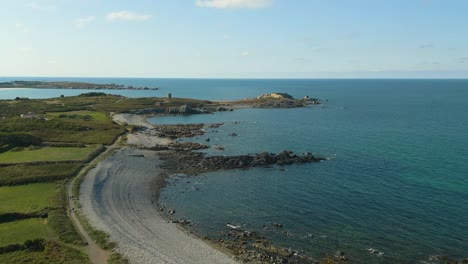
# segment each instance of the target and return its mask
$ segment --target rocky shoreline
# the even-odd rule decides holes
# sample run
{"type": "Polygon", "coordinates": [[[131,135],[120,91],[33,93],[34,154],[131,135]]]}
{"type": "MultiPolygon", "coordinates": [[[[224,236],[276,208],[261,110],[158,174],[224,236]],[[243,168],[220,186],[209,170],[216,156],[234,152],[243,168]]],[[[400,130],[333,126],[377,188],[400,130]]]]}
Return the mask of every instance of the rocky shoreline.
{"type": "Polygon", "coordinates": [[[301,155],[298,155],[291,151],[283,151],[277,154],[264,152],[252,155],[224,156],[207,156],[203,153],[197,152],[193,152],[189,150],[175,150],[177,151],[160,152],[159,157],[166,162],[160,166],[170,174],[182,173],[191,176],[197,175],[203,173],[222,170],[245,169],[256,167],[267,167],[318,162],[325,160],[326,158],[316,157],[310,153],[305,153],[301,155]]]}
{"type": "MultiPolygon", "coordinates": [[[[151,203],[157,205],[161,214],[171,223],[176,224],[185,229],[193,224],[189,219],[178,218],[176,210],[165,207],[159,203],[160,190],[167,184],[167,179],[173,175],[195,176],[203,173],[224,170],[240,169],[245,170],[256,167],[263,167],[268,168],[277,167],[281,170],[288,165],[319,162],[327,159],[308,153],[297,154],[286,150],[276,154],[266,152],[248,155],[226,156],[209,156],[201,152],[194,152],[193,150],[205,149],[210,147],[199,143],[174,141],[180,138],[195,137],[204,134],[206,128],[217,128],[223,124],[179,124],[177,125],[154,125],[154,129],[146,126],[138,127],[136,131],[147,133],[153,130],[153,134],[171,139],[173,143],[154,146],[148,149],[156,150],[159,158],[162,162],[159,166],[162,171],[153,183],[154,192],[151,203]]],[[[319,262],[294,250],[277,246],[272,243],[258,232],[254,231],[241,230],[236,226],[227,224],[226,230],[220,230],[218,237],[200,236],[216,248],[229,253],[238,261],[242,263],[319,263],[319,262]]],[[[338,255],[325,257],[326,263],[351,263],[343,252],[338,255]]],[[[271,228],[282,228],[282,224],[273,223],[271,228]]]]}
{"type": "MultiPolygon", "coordinates": [[[[187,227],[193,224],[190,220],[178,218],[176,210],[165,207],[159,203],[160,190],[167,184],[167,179],[173,175],[195,176],[203,173],[224,170],[240,169],[245,170],[256,167],[275,168],[283,170],[283,166],[319,162],[327,159],[316,156],[310,152],[298,154],[291,151],[285,150],[279,153],[269,153],[265,152],[255,154],[231,156],[209,156],[201,152],[195,152],[194,150],[206,149],[210,146],[193,142],[181,142],[176,139],[196,137],[205,134],[208,128],[218,128],[224,124],[187,124],[165,125],[151,125],[135,117],[131,114],[127,114],[130,119],[139,121],[130,132],[143,134],[147,137],[154,137],[168,139],[169,143],[139,146],[139,148],[156,151],[156,154],[162,162],[157,166],[162,170],[153,182],[152,187],[154,191],[151,200],[151,204],[155,204],[163,217],[170,223],[176,224],[190,232],[187,227]]],[[[228,224],[226,230],[220,230],[218,237],[199,236],[217,248],[230,254],[238,261],[242,263],[319,263],[319,261],[315,260],[296,251],[276,246],[258,232],[237,229],[239,228],[228,224]]],[[[149,116],[159,116],[210,113],[214,111],[229,111],[234,109],[247,107],[272,108],[281,108],[302,107],[312,104],[318,104],[318,100],[314,99],[297,100],[286,98],[263,99],[255,99],[255,105],[250,104],[242,105],[238,103],[219,106],[215,108],[200,106],[195,108],[185,106],[179,111],[172,111],[172,114],[160,110],[137,112],[149,116]]],[[[320,263],[351,263],[343,252],[335,256],[326,256],[320,263]]],[[[282,228],[281,224],[276,223],[272,225],[277,228],[282,228]]],[[[211,146],[222,150],[222,146],[211,146]]],[[[233,132],[231,136],[236,136],[233,132]]]]}
{"type": "Polygon", "coordinates": [[[272,94],[279,94],[283,95],[278,97],[267,95],[260,96],[257,98],[245,98],[244,100],[230,101],[201,101],[189,103],[185,103],[174,107],[174,105],[170,98],[165,102],[159,102],[156,107],[132,110],[127,112],[128,114],[143,115],[148,117],[163,116],[185,115],[200,114],[211,114],[218,112],[233,111],[237,109],[248,108],[274,108],[278,109],[299,108],[322,104],[321,100],[314,98],[310,98],[307,96],[301,99],[296,99],[287,94],[277,93],[272,94]]]}
{"type": "MultiPolygon", "coordinates": [[[[256,167],[277,168],[281,171],[286,165],[319,162],[326,159],[308,153],[296,154],[290,151],[283,151],[279,153],[259,153],[251,155],[225,156],[210,156],[194,151],[211,147],[200,143],[178,141],[179,138],[196,137],[206,133],[206,128],[211,127],[216,128],[223,124],[157,125],[151,125],[144,120],[143,115],[150,116],[159,116],[210,113],[214,111],[229,111],[237,108],[256,107],[289,108],[288,106],[296,107],[319,103],[313,99],[304,98],[291,103],[288,98],[271,98],[267,96],[266,105],[261,106],[264,98],[234,102],[226,104],[218,103],[208,107],[202,106],[187,106],[175,108],[171,110],[138,110],[139,115],[131,114],[118,114],[113,117],[115,121],[126,125],[132,131],[127,136],[127,144],[134,146],[129,154],[121,154],[118,161],[112,163],[111,169],[116,165],[125,166],[125,156],[145,162],[144,166],[134,165],[133,168],[137,177],[131,181],[121,183],[122,189],[121,193],[123,204],[129,203],[122,198],[134,199],[133,192],[129,192],[126,186],[134,180],[139,179],[140,170],[146,170],[145,187],[151,186],[150,196],[143,197],[130,207],[131,211],[144,202],[146,207],[135,210],[128,216],[130,225],[135,224],[133,216],[144,214],[150,221],[141,226],[142,234],[152,230],[161,232],[178,227],[193,234],[188,227],[194,224],[190,219],[180,218],[175,208],[167,208],[158,202],[160,190],[167,184],[166,180],[172,176],[191,177],[202,173],[223,170],[242,170],[256,167]],[[154,218],[163,220],[156,225],[154,225],[154,218]],[[156,211],[158,215],[150,214],[152,210],[156,211]],[[272,102],[277,100],[283,103],[277,104],[272,102]],[[129,142],[133,136],[133,143],[129,142]],[[151,183],[147,182],[152,177],[151,183]]],[[[318,260],[301,254],[296,250],[277,246],[262,235],[262,230],[242,230],[241,226],[226,223],[226,227],[217,234],[208,235],[194,234],[204,240],[214,248],[229,254],[235,261],[243,263],[353,263],[344,252],[339,251],[331,255],[324,255],[318,260]]],[[[158,250],[154,245],[164,246],[167,242],[152,236],[156,241],[151,242],[148,248],[134,247],[129,246],[128,252],[138,257],[142,255],[139,251],[149,255],[158,250]]],[[[437,256],[432,256],[429,263],[465,263],[465,259],[460,261],[437,256]]],[[[267,223],[265,228],[276,228],[287,236],[289,231],[280,223],[267,223]]],[[[174,254],[174,247],[160,252],[174,254]]],[[[191,254],[198,255],[202,251],[196,250],[186,255],[190,258],[191,254]]],[[[122,177],[115,182],[126,180],[126,175],[116,173],[122,177]]],[[[377,250],[369,249],[369,254],[381,254],[377,250]]],[[[173,237],[174,231],[167,231],[167,238],[173,237]]],[[[128,232],[130,240],[135,236],[135,232],[128,232]]],[[[183,240],[179,239],[175,241],[175,248],[183,240]]],[[[140,193],[135,185],[135,194],[140,193]]],[[[140,183],[137,188],[143,187],[140,183]]]]}
{"type": "MultiPolygon", "coordinates": [[[[242,169],[249,169],[255,167],[264,167],[268,168],[275,167],[281,167],[294,164],[302,164],[322,161],[326,159],[321,157],[316,157],[310,153],[304,153],[300,155],[295,154],[291,151],[283,151],[277,154],[271,153],[260,153],[252,155],[224,156],[207,156],[203,153],[186,150],[172,150],[158,152],[159,159],[165,162],[158,166],[163,170],[157,182],[154,183],[155,190],[154,201],[158,205],[159,210],[170,223],[178,224],[185,229],[193,224],[189,219],[178,218],[176,210],[168,208],[158,203],[160,190],[167,184],[166,179],[172,175],[183,175],[187,177],[194,176],[203,173],[223,170],[242,169]]],[[[221,250],[225,250],[234,256],[236,260],[243,263],[351,263],[348,257],[342,252],[333,256],[326,256],[320,261],[305,255],[301,255],[298,251],[289,248],[285,248],[275,245],[259,232],[253,231],[243,230],[238,226],[227,224],[225,230],[220,230],[218,236],[212,237],[206,235],[200,236],[205,240],[221,250]]],[[[279,223],[272,223],[271,228],[283,229],[283,225],[279,223]]],[[[287,235],[287,230],[282,230],[287,235]]]]}

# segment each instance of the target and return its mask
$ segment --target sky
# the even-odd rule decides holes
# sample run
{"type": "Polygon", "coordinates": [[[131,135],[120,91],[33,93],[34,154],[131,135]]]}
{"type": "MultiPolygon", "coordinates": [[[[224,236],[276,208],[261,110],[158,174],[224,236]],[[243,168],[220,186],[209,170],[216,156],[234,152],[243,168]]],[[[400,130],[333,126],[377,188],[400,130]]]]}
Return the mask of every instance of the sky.
{"type": "Polygon", "coordinates": [[[71,77],[137,77],[160,78],[468,78],[468,1],[464,0],[78,0],[0,0],[0,76],[71,77]]]}

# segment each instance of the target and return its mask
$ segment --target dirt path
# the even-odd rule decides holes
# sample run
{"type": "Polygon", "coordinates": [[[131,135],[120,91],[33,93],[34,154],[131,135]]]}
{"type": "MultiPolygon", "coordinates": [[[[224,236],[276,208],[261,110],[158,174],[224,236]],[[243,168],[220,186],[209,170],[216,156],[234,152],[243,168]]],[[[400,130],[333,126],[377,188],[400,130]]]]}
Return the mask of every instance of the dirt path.
{"type": "Polygon", "coordinates": [[[110,256],[111,252],[102,249],[95,243],[84,229],[77,217],[75,213],[78,207],[75,204],[76,197],[73,197],[73,191],[72,191],[74,183],[77,178],[76,176],[70,183],[68,187],[69,207],[68,215],[72,220],[75,226],[88,245],[85,248],[91,262],[95,264],[103,264],[107,263],[108,257],[110,256]]]}

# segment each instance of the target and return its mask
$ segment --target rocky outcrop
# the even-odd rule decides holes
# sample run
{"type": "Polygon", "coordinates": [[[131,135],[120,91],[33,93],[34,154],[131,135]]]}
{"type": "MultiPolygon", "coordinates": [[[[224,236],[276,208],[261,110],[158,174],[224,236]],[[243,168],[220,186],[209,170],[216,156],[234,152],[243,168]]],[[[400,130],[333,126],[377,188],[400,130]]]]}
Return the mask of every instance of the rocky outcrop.
{"type": "Polygon", "coordinates": [[[252,101],[252,106],[255,108],[296,108],[305,107],[311,105],[320,104],[320,100],[306,96],[302,99],[295,99],[290,95],[286,93],[272,93],[270,94],[265,94],[259,95],[256,99],[252,101]]]}
{"type": "Polygon", "coordinates": [[[159,136],[165,138],[175,139],[183,137],[193,137],[203,135],[205,132],[201,129],[206,125],[202,124],[178,124],[174,125],[157,125],[156,128],[159,132],[159,136]]]}
{"type": "Polygon", "coordinates": [[[196,113],[198,112],[194,110],[188,105],[183,105],[179,107],[179,114],[191,114],[196,113]]]}
{"type": "Polygon", "coordinates": [[[259,100],[252,106],[255,108],[296,108],[305,107],[309,105],[315,104],[319,104],[320,102],[316,99],[298,99],[300,100],[292,99],[272,99],[268,100],[259,100]]]}
{"type": "Polygon", "coordinates": [[[186,151],[178,151],[176,152],[165,152],[160,154],[160,157],[166,161],[162,167],[171,173],[184,173],[188,175],[196,175],[200,173],[211,171],[237,169],[247,169],[253,167],[265,167],[275,165],[283,166],[285,165],[309,163],[322,161],[325,158],[316,157],[311,154],[297,155],[290,151],[283,151],[277,154],[269,153],[266,152],[253,155],[225,156],[206,156],[202,153],[186,151]]]}
{"type": "Polygon", "coordinates": [[[193,137],[200,136],[206,133],[205,128],[217,128],[223,125],[222,123],[216,123],[212,124],[190,124],[158,125],[155,126],[155,130],[157,131],[157,135],[160,137],[172,139],[183,138],[188,138],[193,137]]]}
{"type": "Polygon", "coordinates": [[[292,96],[286,93],[281,93],[275,92],[277,93],[263,94],[258,96],[257,99],[269,98],[282,99],[295,99],[292,96]]]}
{"type": "Polygon", "coordinates": [[[209,147],[209,146],[194,142],[175,142],[168,145],[169,150],[170,149],[179,151],[182,150],[188,151],[195,150],[208,149],[209,147]]]}

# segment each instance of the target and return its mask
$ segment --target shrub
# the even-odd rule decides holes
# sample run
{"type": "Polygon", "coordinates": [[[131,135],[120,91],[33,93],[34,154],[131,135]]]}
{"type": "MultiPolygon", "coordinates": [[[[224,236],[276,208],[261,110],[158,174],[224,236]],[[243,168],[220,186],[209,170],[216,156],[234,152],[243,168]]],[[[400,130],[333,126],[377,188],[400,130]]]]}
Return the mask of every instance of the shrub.
{"type": "Polygon", "coordinates": [[[39,145],[43,142],[40,138],[32,136],[32,135],[24,133],[0,133],[0,146],[7,145],[11,147],[27,147],[31,145],[39,145]]]}
{"type": "Polygon", "coordinates": [[[43,251],[45,247],[45,240],[43,239],[35,239],[33,240],[29,240],[25,241],[24,246],[30,251],[43,251]]]}

